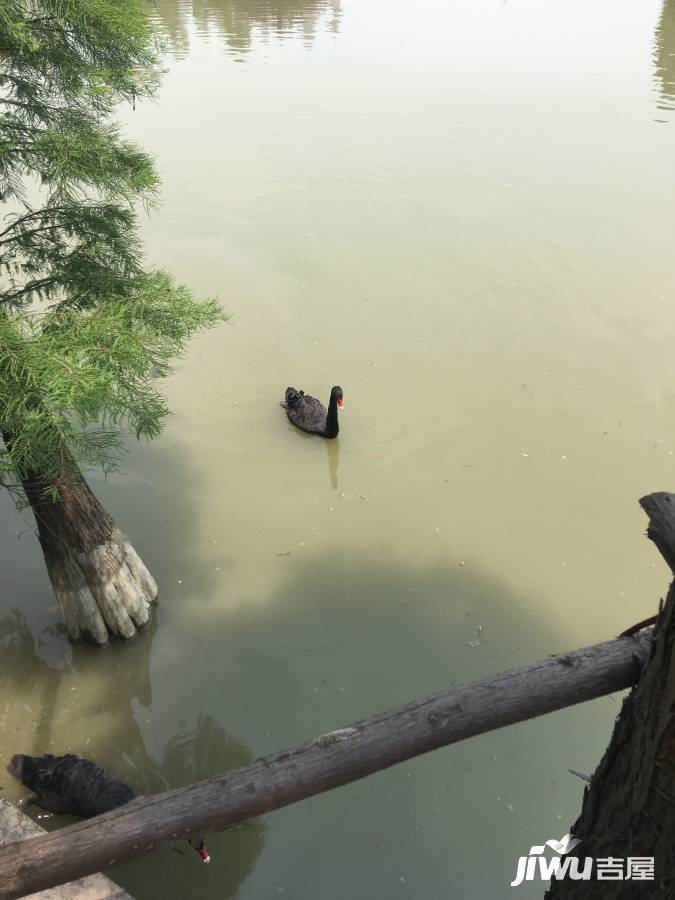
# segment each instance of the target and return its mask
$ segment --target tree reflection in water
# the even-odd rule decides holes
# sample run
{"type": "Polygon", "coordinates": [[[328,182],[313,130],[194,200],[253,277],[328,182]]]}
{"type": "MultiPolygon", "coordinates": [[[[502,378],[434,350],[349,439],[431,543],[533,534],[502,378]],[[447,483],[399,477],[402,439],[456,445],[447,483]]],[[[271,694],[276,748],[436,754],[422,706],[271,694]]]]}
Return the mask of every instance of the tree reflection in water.
{"type": "MultiPolygon", "coordinates": [[[[72,752],[92,759],[132,785],[138,794],[151,794],[197,781],[223,771],[251,763],[253,754],[244,742],[226,733],[210,714],[197,710],[194,726],[181,722],[157,759],[148,751],[139,720],[146,725],[152,698],[148,659],[156,624],[131,643],[101,648],[73,646],[72,664],[58,669],[47,664],[38,653],[42,634],[34,636],[22,614],[15,609],[0,619],[0,759],[7,760],[14,752],[62,754],[72,752]]],[[[197,890],[205,900],[232,895],[251,872],[264,845],[266,827],[260,819],[208,839],[212,862],[207,868],[181,842],[161,847],[152,853],[152,863],[145,857],[113,867],[108,874],[137,897],[155,897],[163,884],[166,895],[175,897],[178,886],[197,890]]],[[[28,792],[0,766],[0,789],[5,800],[18,800],[28,792]]],[[[53,816],[39,820],[49,831],[71,823],[69,817],[53,816]]],[[[26,809],[32,817],[42,816],[39,807],[26,809]]]]}
{"type": "Polygon", "coordinates": [[[319,29],[334,33],[339,31],[341,13],[340,0],[157,0],[153,5],[155,18],[161,32],[165,35],[172,51],[180,53],[189,49],[189,33],[194,30],[202,35],[212,31],[224,39],[230,50],[242,53],[249,50],[255,36],[285,38],[299,36],[309,45],[319,29]]]}
{"type": "Polygon", "coordinates": [[[656,28],[654,46],[654,60],[656,79],[660,95],[660,99],[657,105],[659,109],[672,111],[675,107],[675,0],[664,0],[661,15],[656,28]]]}

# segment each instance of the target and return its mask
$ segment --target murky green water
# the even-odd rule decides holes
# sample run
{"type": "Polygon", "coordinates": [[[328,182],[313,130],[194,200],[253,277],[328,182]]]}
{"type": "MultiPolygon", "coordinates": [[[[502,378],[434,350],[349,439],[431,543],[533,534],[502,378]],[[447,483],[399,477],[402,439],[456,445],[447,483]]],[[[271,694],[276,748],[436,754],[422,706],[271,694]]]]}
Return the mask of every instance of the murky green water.
{"type": "MultiPolygon", "coordinates": [[[[91,483],[151,568],[162,589],[155,625],[137,642],[98,651],[66,644],[28,516],[1,497],[0,753],[72,750],[92,757],[147,793],[187,783],[434,690],[610,636],[651,612],[669,581],[665,566],[644,537],[639,495],[675,486],[675,375],[672,252],[675,218],[675,3],[402,2],[398,0],[158,2],[156,14],[167,36],[167,73],[158,102],[124,114],[129,132],[155,153],[164,179],[163,206],[145,228],[149,258],[206,294],[217,295],[235,316],[230,324],[196,342],[167,388],[175,416],[154,446],[133,446],[120,476],[91,483]],[[343,384],[346,404],[339,441],[329,444],[293,431],[276,403],[289,383],[326,398],[332,383],[343,384]]],[[[517,858],[533,844],[565,833],[579,808],[583,784],[566,770],[592,771],[607,741],[620,698],[606,699],[453,747],[210,839],[211,867],[169,847],[110,873],[139,898],[265,898],[489,900],[508,896],[517,858]]],[[[21,796],[2,765],[0,795],[21,796]]],[[[542,897],[539,884],[519,895],[542,897]]]]}

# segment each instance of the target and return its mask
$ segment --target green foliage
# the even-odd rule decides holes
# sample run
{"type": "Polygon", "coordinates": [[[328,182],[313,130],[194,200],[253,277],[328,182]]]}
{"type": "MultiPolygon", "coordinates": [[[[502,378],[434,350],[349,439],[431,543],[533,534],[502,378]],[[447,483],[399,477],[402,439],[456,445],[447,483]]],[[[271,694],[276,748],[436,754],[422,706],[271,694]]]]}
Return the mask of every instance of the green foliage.
{"type": "Polygon", "coordinates": [[[23,196],[22,177],[29,173],[49,190],[50,202],[79,195],[87,186],[112,198],[130,200],[145,195],[148,200],[158,183],[151,160],[134,146],[120,140],[118,131],[109,121],[116,104],[152,93],[156,82],[146,75],[156,63],[155,44],[142,0],[0,0],[0,45],[2,52],[0,83],[2,110],[0,121],[0,188],[3,200],[23,196]]]}
{"type": "Polygon", "coordinates": [[[46,478],[58,478],[64,470],[63,447],[69,447],[81,461],[110,468],[121,446],[120,424],[128,423],[138,436],[155,437],[168,410],[154,382],[170,373],[170,360],[183,352],[187,338],[195,329],[213,326],[223,315],[214,301],[196,301],[185,287],[175,285],[166,273],[156,273],[135,278],[133,291],[85,310],[54,309],[48,313],[0,318],[0,407],[4,431],[12,434],[12,457],[0,457],[0,475],[4,464],[24,472],[38,471],[46,478]]]}
{"type": "Polygon", "coordinates": [[[144,271],[137,233],[135,205],[151,206],[157,197],[158,179],[151,159],[137,146],[123,139],[112,117],[117,104],[153,94],[156,48],[143,0],[0,0],[0,197],[5,209],[5,227],[0,226],[0,430],[11,435],[11,454],[0,454],[0,474],[36,472],[51,480],[66,474],[71,453],[77,461],[111,468],[120,454],[123,432],[130,426],[138,436],[155,437],[168,410],[155,381],[169,373],[171,359],[181,354],[191,333],[225,318],[213,301],[196,301],[185,287],[175,285],[167,274],[144,271]]]}

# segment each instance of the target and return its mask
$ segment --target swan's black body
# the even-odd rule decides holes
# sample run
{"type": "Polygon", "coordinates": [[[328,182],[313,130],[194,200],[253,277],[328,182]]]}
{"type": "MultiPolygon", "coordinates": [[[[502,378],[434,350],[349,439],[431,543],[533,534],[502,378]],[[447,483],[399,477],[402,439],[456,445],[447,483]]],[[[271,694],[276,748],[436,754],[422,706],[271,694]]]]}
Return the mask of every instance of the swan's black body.
{"type": "Polygon", "coordinates": [[[338,416],[338,408],[342,408],[342,402],[343,392],[341,387],[335,385],[331,391],[328,409],[317,399],[291,387],[286,388],[285,400],[281,402],[290,421],[299,428],[307,432],[323,436],[330,439],[337,437],[339,431],[338,416]]]}
{"type": "Polygon", "coordinates": [[[125,804],[135,797],[134,791],[124,782],[87,760],[74,755],[34,757],[16,753],[7,767],[8,771],[36,794],[37,803],[45,809],[54,813],[75,815],[87,818],[98,815],[125,804]]]}
{"type": "MultiPolygon", "coordinates": [[[[35,802],[44,809],[57,814],[69,814],[87,818],[102,814],[130,802],[135,796],[133,789],[127,784],[90,761],[75,755],[54,756],[50,754],[40,757],[34,757],[22,754],[14,754],[6,770],[35,793],[35,802]]],[[[204,862],[209,862],[210,858],[201,838],[192,837],[187,840],[204,862]]]]}

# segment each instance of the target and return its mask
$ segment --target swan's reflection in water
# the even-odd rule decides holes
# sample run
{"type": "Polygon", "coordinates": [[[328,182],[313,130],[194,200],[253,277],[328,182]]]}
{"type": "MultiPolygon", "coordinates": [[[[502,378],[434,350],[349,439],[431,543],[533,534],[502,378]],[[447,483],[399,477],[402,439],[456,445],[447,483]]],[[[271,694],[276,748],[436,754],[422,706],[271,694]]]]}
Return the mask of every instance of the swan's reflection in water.
{"type": "Polygon", "coordinates": [[[328,468],[331,487],[333,490],[337,490],[338,486],[339,449],[339,439],[325,440],[328,462],[328,468]]]}

